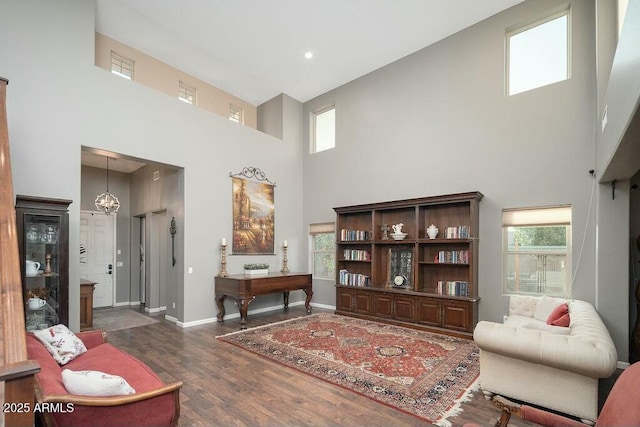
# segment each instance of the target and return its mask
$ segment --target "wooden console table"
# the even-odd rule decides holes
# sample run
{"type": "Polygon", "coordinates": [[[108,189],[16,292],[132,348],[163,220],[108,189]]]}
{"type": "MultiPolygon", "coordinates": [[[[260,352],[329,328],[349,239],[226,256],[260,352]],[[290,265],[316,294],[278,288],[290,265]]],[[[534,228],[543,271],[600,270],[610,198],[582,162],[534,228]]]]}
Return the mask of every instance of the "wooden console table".
{"type": "Polygon", "coordinates": [[[92,313],[93,299],[93,295],[96,282],[91,281],[81,278],[80,281],[80,331],[90,329],[93,327],[93,317],[92,313]]]}
{"type": "Polygon", "coordinates": [[[246,328],[246,323],[248,307],[249,303],[253,301],[256,296],[270,294],[279,292],[283,292],[284,302],[284,310],[288,310],[289,298],[289,291],[303,289],[306,295],[305,306],[308,314],[311,314],[310,301],[313,295],[312,284],[312,275],[305,273],[270,273],[265,275],[256,276],[244,275],[244,274],[225,277],[216,276],[215,281],[215,298],[219,312],[217,316],[218,322],[223,322],[225,311],[223,303],[225,296],[234,298],[240,311],[241,321],[240,325],[242,330],[246,328]]]}

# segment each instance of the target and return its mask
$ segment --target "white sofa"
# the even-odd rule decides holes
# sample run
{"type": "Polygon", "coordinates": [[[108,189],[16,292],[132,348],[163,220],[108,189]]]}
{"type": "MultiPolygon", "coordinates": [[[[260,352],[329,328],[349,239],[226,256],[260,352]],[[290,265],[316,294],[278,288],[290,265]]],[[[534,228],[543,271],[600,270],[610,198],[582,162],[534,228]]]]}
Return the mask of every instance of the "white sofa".
{"type": "Polygon", "coordinates": [[[519,296],[510,296],[509,315],[503,324],[484,321],[479,322],[474,331],[474,339],[480,349],[480,387],[488,398],[493,393],[502,395],[562,412],[589,421],[595,421],[598,413],[598,379],[608,377],[615,372],[617,361],[616,349],[608,331],[593,306],[587,302],[547,297],[519,296]],[[568,302],[570,322],[569,328],[553,327],[546,324],[546,320],[553,309],[564,302],[568,302]]]}

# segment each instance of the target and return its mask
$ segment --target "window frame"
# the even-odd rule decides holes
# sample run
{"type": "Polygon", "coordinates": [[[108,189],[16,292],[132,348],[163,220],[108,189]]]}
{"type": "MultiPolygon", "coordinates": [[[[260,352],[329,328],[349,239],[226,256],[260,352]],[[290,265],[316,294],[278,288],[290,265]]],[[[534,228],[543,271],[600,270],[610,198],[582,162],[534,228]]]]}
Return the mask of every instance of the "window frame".
{"type": "Polygon", "coordinates": [[[505,39],[505,93],[507,97],[513,96],[550,85],[556,83],[569,80],[572,74],[572,17],[571,8],[566,6],[561,9],[553,12],[542,18],[536,19],[525,24],[521,24],[511,27],[506,30],[505,39]],[[550,22],[566,15],[566,44],[566,78],[564,79],[529,88],[515,93],[510,93],[511,67],[511,45],[510,43],[511,37],[521,34],[532,29],[550,22]]]}
{"type": "Polygon", "coordinates": [[[110,54],[110,69],[111,73],[131,81],[134,81],[135,61],[111,49],[110,54]],[[130,69],[130,75],[129,75],[121,71],[125,68],[124,65],[128,65],[130,69]],[[114,60],[119,62],[119,70],[114,68],[114,60]]]}
{"type": "Polygon", "coordinates": [[[336,246],[335,223],[331,222],[329,223],[318,223],[309,225],[309,242],[310,256],[309,260],[310,270],[314,279],[330,280],[335,281],[335,269],[333,273],[333,276],[325,277],[316,275],[316,270],[315,266],[316,254],[326,254],[330,257],[335,268],[336,246]],[[315,247],[316,237],[319,234],[329,234],[333,235],[333,249],[318,249],[315,247]]]}
{"type": "Polygon", "coordinates": [[[313,154],[329,150],[335,148],[336,144],[336,136],[335,131],[336,117],[335,113],[336,109],[334,103],[332,105],[316,110],[311,113],[311,141],[310,154],[313,154]],[[317,130],[318,132],[317,119],[318,117],[332,110],[334,111],[334,123],[333,145],[329,147],[318,150],[317,145],[317,130]]]}
{"type": "Polygon", "coordinates": [[[181,80],[179,80],[178,93],[178,99],[186,104],[197,105],[197,90],[195,86],[192,86],[181,80]],[[192,92],[193,101],[190,101],[187,96],[190,94],[187,92],[192,92]],[[183,95],[184,92],[184,97],[183,95]]]}
{"type": "MultiPolygon", "coordinates": [[[[556,205],[554,206],[532,207],[503,209],[501,222],[502,244],[502,295],[546,295],[571,298],[572,285],[572,205],[556,205]],[[544,255],[546,261],[546,256],[551,255],[564,255],[564,282],[561,292],[549,292],[546,281],[546,262],[543,273],[544,279],[543,288],[537,292],[509,289],[509,256],[515,252],[509,250],[509,227],[561,227],[565,226],[566,251],[551,250],[541,251],[530,250],[523,253],[525,255],[544,255]]],[[[541,270],[536,269],[536,274],[541,270]]]]}
{"type": "Polygon", "coordinates": [[[241,124],[244,124],[244,109],[233,103],[229,103],[229,117],[228,117],[230,121],[241,124]],[[237,119],[234,117],[237,116],[237,119]]]}

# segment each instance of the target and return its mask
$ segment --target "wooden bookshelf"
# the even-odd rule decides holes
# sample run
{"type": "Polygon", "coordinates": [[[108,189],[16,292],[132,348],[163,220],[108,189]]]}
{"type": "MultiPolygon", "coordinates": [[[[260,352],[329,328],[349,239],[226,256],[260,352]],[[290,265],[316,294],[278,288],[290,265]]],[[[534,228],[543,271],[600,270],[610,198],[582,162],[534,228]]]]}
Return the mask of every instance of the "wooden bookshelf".
{"type": "Polygon", "coordinates": [[[483,197],[482,192],[471,192],[376,203],[335,208],[337,236],[336,253],[336,313],[436,331],[471,338],[477,320],[478,292],[477,271],[479,224],[479,203],[483,197]],[[402,231],[408,235],[402,240],[394,240],[391,236],[393,224],[403,223],[402,231]],[[432,224],[439,228],[439,232],[435,239],[428,238],[426,230],[432,224]],[[386,240],[383,229],[388,229],[386,240]]]}

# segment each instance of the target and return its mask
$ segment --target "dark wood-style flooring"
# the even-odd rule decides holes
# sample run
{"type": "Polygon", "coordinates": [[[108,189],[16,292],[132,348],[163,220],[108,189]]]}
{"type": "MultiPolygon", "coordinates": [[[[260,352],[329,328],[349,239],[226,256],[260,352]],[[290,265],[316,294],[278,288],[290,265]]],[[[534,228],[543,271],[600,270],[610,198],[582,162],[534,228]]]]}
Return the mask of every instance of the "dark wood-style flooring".
{"type": "MultiPolygon", "coordinates": [[[[108,341],[145,362],[167,382],[182,380],[180,427],[195,426],[368,426],[420,426],[429,424],[420,419],[344,389],[278,364],[218,340],[216,336],[239,330],[239,318],[227,320],[222,324],[215,323],[187,328],[181,328],[164,320],[156,324],[109,332],[108,341]]],[[[500,415],[499,410],[483,398],[482,393],[476,392],[471,400],[463,405],[463,414],[449,419],[455,427],[470,424],[490,427],[500,415]]],[[[305,315],[305,307],[295,306],[284,312],[279,310],[268,313],[249,315],[248,327],[266,324],[305,315]]],[[[514,417],[509,425],[516,427],[537,425],[514,417]]],[[[601,394],[606,395],[612,384],[604,383],[601,387],[601,394]]],[[[314,313],[328,310],[313,308],[314,313]]]]}

